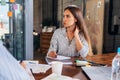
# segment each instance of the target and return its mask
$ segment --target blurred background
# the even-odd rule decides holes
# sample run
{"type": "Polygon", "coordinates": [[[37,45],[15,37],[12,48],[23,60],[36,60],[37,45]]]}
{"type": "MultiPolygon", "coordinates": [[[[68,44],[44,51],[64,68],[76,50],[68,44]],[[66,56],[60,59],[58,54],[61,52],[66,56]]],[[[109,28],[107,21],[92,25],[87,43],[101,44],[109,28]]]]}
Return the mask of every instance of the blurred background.
{"type": "Polygon", "coordinates": [[[21,59],[35,59],[44,58],[46,54],[49,47],[50,41],[53,33],[56,28],[62,27],[62,21],[63,11],[66,6],[74,4],[81,8],[89,33],[90,38],[91,40],[93,52],[95,54],[104,54],[111,53],[117,51],[116,49],[120,46],[120,4],[119,6],[120,0],[0,0],[0,38],[4,43],[6,47],[16,59],[20,60],[21,59]]]}

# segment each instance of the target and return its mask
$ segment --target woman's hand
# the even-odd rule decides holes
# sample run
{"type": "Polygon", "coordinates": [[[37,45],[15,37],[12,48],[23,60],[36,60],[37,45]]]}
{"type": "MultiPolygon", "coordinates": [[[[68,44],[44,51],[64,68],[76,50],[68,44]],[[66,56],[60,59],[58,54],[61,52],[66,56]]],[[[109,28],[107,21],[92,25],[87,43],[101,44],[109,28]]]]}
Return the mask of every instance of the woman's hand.
{"type": "Polygon", "coordinates": [[[26,64],[22,61],[20,61],[20,65],[25,69],[26,69],[26,64]]]}
{"type": "Polygon", "coordinates": [[[83,45],[80,39],[79,34],[80,31],[77,26],[74,32],[74,34],[76,46],[77,51],[81,50],[83,47],[83,45]]]}
{"type": "Polygon", "coordinates": [[[48,52],[48,56],[54,58],[58,57],[57,56],[56,52],[52,51],[49,53],[48,52]]]}
{"type": "Polygon", "coordinates": [[[78,36],[79,32],[79,30],[76,26],[74,33],[74,36],[78,36]]]}

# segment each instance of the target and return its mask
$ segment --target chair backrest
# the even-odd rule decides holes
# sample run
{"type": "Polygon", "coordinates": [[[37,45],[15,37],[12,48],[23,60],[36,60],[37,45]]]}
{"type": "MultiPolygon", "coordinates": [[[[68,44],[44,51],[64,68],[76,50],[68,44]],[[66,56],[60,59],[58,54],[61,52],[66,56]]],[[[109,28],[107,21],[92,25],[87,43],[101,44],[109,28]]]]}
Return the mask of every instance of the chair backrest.
{"type": "Polygon", "coordinates": [[[40,36],[40,52],[44,54],[46,54],[48,51],[50,44],[51,39],[53,34],[53,32],[42,32],[40,36]]]}

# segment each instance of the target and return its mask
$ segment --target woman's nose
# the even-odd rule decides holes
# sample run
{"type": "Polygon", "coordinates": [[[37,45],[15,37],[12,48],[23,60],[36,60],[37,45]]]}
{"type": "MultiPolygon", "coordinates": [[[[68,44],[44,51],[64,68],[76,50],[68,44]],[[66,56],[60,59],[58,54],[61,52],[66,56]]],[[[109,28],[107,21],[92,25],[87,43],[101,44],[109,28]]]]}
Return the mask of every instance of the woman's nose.
{"type": "Polygon", "coordinates": [[[63,19],[64,23],[66,20],[65,16],[63,19]]]}

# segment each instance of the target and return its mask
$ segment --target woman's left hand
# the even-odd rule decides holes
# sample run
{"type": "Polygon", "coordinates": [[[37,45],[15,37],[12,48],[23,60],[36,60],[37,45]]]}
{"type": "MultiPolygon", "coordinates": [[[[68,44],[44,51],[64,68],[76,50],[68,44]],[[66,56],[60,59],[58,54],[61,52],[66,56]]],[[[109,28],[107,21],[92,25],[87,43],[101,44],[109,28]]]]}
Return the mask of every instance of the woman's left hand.
{"type": "Polygon", "coordinates": [[[22,61],[21,60],[20,64],[25,70],[26,68],[26,64],[22,61]]]}
{"type": "Polygon", "coordinates": [[[76,27],[74,34],[74,36],[78,36],[79,32],[79,29],[76,27]]]}

